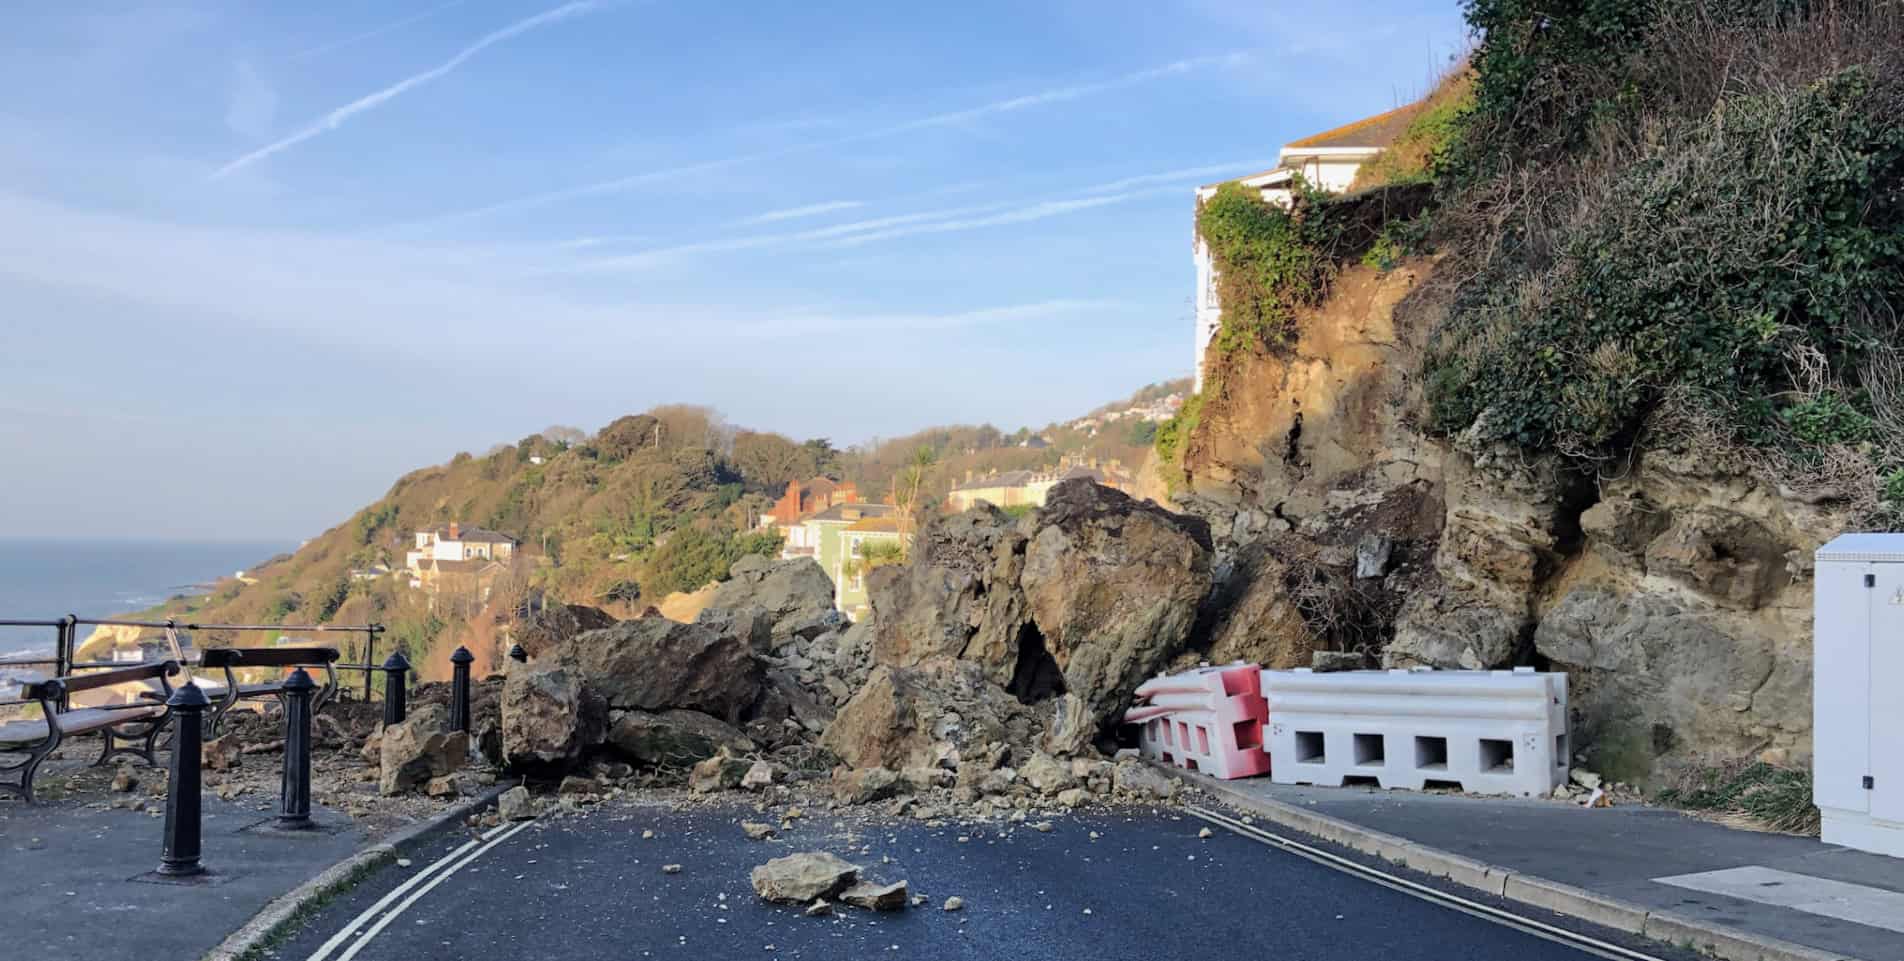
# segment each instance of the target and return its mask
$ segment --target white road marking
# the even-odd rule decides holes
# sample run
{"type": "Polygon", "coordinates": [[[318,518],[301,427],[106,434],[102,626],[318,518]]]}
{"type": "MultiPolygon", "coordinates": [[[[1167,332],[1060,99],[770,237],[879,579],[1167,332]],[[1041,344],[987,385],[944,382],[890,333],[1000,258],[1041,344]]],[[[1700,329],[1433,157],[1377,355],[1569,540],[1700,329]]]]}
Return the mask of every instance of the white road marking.
{"type": "Polygon", "coordinates": [[[1717,894],[1904,933],[1904,893],[1783,871],[1761,866],[1748,866],[1737,868],[1653,879],[1658,883],[1717,894]]]}
{"type": "Polygon", "coordinates": [[[416,873],[396,888],[389,892],[338,931],[312,954],[306,961],[324,961],[359,929],[396,900],[483,842],[511,829],[512,825],[504,824],[485,832],[480,839],[467,842],[416,873]]]}
{"type": "Polygon", "coordinates": [[[339,957],[338,961],[350,961],[384,929],[406,910],[440,884],[490,850],[531,825],[534,821],[524,821],[505,831],[438,874],[427,883],[400,902],[366,931],[339,957]]]}

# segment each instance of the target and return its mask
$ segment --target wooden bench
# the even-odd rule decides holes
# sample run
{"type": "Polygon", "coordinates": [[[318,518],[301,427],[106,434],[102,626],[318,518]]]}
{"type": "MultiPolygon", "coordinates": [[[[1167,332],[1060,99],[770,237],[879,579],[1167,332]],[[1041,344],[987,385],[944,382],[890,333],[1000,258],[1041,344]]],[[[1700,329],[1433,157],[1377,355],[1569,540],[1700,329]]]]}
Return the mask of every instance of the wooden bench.
{"type": "Polygon", "coordinates": [[[33,782],[38,767],[67,737],[100,731],[105,746],[94,766],[102,765],[120,753],[139,754],[149,765],[157,766],[155,743],[169,722],[171,710],[164,702],[173,690],[169,678],[182,670],[178,661],[168,660],[50,679],[26,684],[23,697],[39,702],[42,718],[0,724],[0,751],[27,754],[26,760],[0,765],[0,771],[21,771],[18,783],[0,783],[0,787],[16,791],[29,803],[34,803],[33,782]],[[72,693],[156,679],[165,693],[156,699],[151,692],[132,703],[61,710],[61,703],[72,693]],[[122,740],[138,746],[120,745],[122,740]]]}
{"type": "Polygon", "coordinates": [[[331,647],[301,646],[297,647],[217,648],[204,650],[199,661],[199,667],[221,669],[226,677],[223,691],[214,685],[201,685],[208,696],[216,700],[211,720],[207,727],[207,738],[216,738],[224,715],[243,700],[276,700],[282,694],[286,677],[283,669],[300,667],[323,668],[326,680],[312,701],[313,716],[333,697],[338,688],[334,664],[340,657],[340,650],[331,647]],[[279,676],[269,681],[242,683],[235,671],[248,668],[279,668],[279,676]]]}

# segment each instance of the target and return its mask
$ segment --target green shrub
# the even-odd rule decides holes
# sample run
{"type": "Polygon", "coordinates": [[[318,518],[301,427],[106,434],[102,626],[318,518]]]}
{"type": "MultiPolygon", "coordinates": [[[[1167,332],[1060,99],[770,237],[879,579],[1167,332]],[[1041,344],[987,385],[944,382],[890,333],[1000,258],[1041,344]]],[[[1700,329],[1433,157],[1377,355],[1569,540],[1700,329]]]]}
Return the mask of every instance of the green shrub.
{"type": "Polygon", "coordinates": [[[1574,205],[1573,220],[1554,230],[1552,260],[1503,258],[1467,285],[1449,321],[1435,333],[1426,365],[1432,422],[1445,430],[1462,430],[1486,412],[1485,434],[1492,438],[1594,458],[1616,452],[1668,390],[1698,399],[1734,426],[1740,438],[1804,449],[1870,438],[1870,418],[1838,392],[1799,402],[1791,361],[1795,355],[1820,356],[1831,371],[1855,371],[1867,350],[1886,338],[1884,323],[1904,296],[1904,91],[1854,66],[1799,90],[1729,98],[1723,108],[1658,138],[1657,148],[1607,177],[1598,194],[1574,205]]]}
{"type": "Polygon", "coordinates": [[[1197,210],[1197,232],[1209,248],[1217,274],[1217,291],[1222,307],[1222,324],[1210,347],[1219,358],[1241,350],[1283,347],[1292,335],[1295,309],[1321,300],[1336,269],[1332,255],[1339,234],[1328,217],[1323,194],[1310,189],[1298,179],[1296,204],[1289,211],[1262,199],[1259,191],[1236,182],[1224,183],[1197,210]]]}
{"type": "Polygon", "coordinates": [[[1776,767],[1759,761],[1739,767],[1714,767],[1692,771],[1682,785],[1662,791],[1654,800],[1670,805],[1743,819],[1771,830],[1815,836],[1819,833],[1820,814],[1813,802],[1813,777],[1809,771],[1776,767]]]}
{"type": "Polygon", "coordinates": [[[1193,394],[1186,398],[1178,412],[1159,426],[1155,435],[1155,448],[1164,464],[1180,464],[1183,445],[1197,428],[1204,399],[1203,394],[1193,394]]]}

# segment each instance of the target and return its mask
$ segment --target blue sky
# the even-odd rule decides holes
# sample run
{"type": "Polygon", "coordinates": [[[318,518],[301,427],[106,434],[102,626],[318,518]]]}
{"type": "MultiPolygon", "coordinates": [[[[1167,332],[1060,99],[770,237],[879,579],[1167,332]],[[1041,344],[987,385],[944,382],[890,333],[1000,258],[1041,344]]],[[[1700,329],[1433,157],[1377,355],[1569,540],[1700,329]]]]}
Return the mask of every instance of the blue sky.
{"type": "Polygon", "coordinates": [[[0,328],[0,536],[308,537],[381,494],[399,473],[560,423],[588,428],[665,401],[708,403],[739,424],[850,443],[939,423],[1040,424],[1085,410],[1151,381],[1189,373],[1191,187],[1270,166],[1280,143],[1411,100],[1466,39],[1454,0],[1323,5],[1184,0],[925,4],[329,0],[323,3],[77,1],[11,10],[0,45],[0,328]]]}

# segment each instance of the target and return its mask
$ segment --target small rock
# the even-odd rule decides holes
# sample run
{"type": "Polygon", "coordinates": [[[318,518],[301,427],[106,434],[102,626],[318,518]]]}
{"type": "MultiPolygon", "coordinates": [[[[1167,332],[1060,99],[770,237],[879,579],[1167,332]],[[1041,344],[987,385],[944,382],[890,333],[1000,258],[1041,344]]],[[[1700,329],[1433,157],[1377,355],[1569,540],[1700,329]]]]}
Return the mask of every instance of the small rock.
{"type": "Polygon", "coordinates": [[[498,799],[498,814],[501,819],[507,821],[517,821],[534,819],[535,815],[533,800],[525,786],[519,785],[503,793],[498,799]]]}
{"type": "Polygon", "coordinates": [[[1034,830],[1043,833],[1049,833],[1054,830],[1054,825],[1048,821],[1042,821],[1031,825],[1034,830]]]}
{"type": "Polygon", "coordinates": [[[412,866],[413,862],[411,859],[405,858],[400,858],[395,862],[398,868],[408,868],[412,866]]]}
{"type": "Polygon", "coordinates": [[[425,793],[428,797],[441,799],[458,796],[460,792],[457,780],[453,774],[430,779],[425,786],[425,793]]]}
{"type": "Polygon", "coordinates": [[[962,910],[964,903],[961,897],[954,896],[948,898],[944,903],[943,910],[947,912],[956,912],[962,910]]]}
{"type": "Polygon", "coordinates": [[[771,838],[776,834],[776,828],[770,824],[755,822],[744,822],[740,825],[747,837],[753,840],[763,840],[771,838]]]}
{"type": "Polygon", "coordinates": [[[681,873],[683,869],[682,865],[678,864],[669,864],[663,866],[662,870],[665,875],[676,875],[681,873]]]}
{"type": "Polygon", "coordinates": [[[1586,790],[1590,791],[1600,788],[1603,782],[1601,775],[1587,769],[1575,768],[1570,771],[1570,779],[1573,783],[1586,790]]]}
{"type": "Polygon", "coordinates": [[[756,791],[762,790],[774,783],[777,772],[773,764],[766,761],[756,761],[748,770],[741,780],[740,787],[745,790],[756,791]]]}
{"type": "Polygon", "coordinates": [[[833,915],[834,910],[831,904],[823,899],[817,899],[805,909],[806,917],[821,917],[833,915]]]}
{"type": "Polygon", "coordinates": [[[645,840],[651,840],[657,836],[653,830],[643,830],[641,837],[645,840]]]}
{"type": "Polygon", "coordinates": [[[1209,839],[1213,837],[1213,832],[1210,828],[1206,827],[1199,831],[1197,835],[1199,839],[1209,839]]]}
{"type": "Polygon", "coordinates": [[[1058,793],[1055,801],[1068,808],[1076,808],[1085,804],[1088,799],[1088,793],[1082,788],[1070,788],[1058,793]]]}
{"type": "Polygon", "coordinates": [[[904,880],[890,884],[881,885],[870,882],[862,881],[848,888],[840,897],[843,902],[860,908],[882,912],[899,910],[906,906],[908,898],[908,883],[904,880]]]}
{"type": "Polygon", "coordinates": [[[600,785],[595,781],[589,778],[571,775],[563,778],[558,789],[558,794],[566,796],[578,796],[599,793],[600,785]]]}
{"type": "Polygon", "coordinates": [[[135,789],[139,784],[137,777],[130,771],[122,768],[113,777],[110,784],[110,790],[119,793],[127,793],[135,789]]]}
{"type": "Polygon", "coordinates": [[[805,903],[837,894],[858,879],[860,868],[828,852],[801,852],[769,861],[752,869],[750,880],[757,894],[766,900],[789,903],[805,903]]]}

